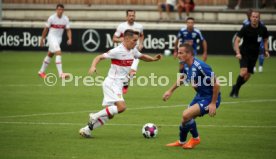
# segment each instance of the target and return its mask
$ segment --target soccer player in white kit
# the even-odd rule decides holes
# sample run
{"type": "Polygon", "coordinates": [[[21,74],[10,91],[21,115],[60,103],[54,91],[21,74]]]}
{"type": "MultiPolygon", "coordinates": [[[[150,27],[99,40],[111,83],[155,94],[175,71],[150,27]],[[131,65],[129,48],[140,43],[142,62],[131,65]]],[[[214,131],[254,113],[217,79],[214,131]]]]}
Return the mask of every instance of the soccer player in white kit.
{"type": "MultiPolygon", "coordinates": [[[[139,52],[140,51],[143,49],[144,34],[143,31],[143,26],[139,23],[135,22],[135,17],[136,19],[135,12],[136,14],[135,10],[127,10],[126,13],[126,22],[120,23],[116,30],[116,31],[113,36],[113,42],[116,43],[120,43],[123,41],[124,37],[124,33],[127,29],[131,29],[135,31],[139,32],[139,38],[138,42],[136,46],[139,52]]],[[[134,59],[133,63],[131,67],[130,74],[129,72],[130,76],[131,77],[135,76],[137,69],[138,69],[139,59],[134,59]]],[[[124,94],[127,93],[128,87],[128,81],[126,81],[123,88],[123,92],[124,94]]]]}
{"type": "Polygon", "coordinates": [[[91,131],[103,125],[116,114],[124,112],[126,108],[126,104],[123,97],[122,93],[123,81],[128,77],[130,69],[134,59],[138,58],[144,61],[151,62],[160,60],[162,56],[159,54],[152,57],[148,55],[142,54],[137,50],[136,45],[140,33],[129,29],[124,32],[124,40],[120,45],[106,53],[99,55],[95,57],[89,70],[89,74],[91,75],[96,71],[96,67],[98,63],[102,60],[107,59],[111,59],[111,66],[109,70],[108,75],[105,79],[103,83],[103,89],[104,97],[102,105],[104,109],[96,113],[90,113],[89,116],[90,118],[88,123],[85,127],[81,128],[79,132],[81,136],[86,137],[91,137],[91,131]]]}
{"type": "Polygon", "coordinates": [[[63,73],[62,66],[61,56],[62,52],[61,51],[60,44],[62,40],[62,36],[65,28],[66,30],[68,39],[67,44],[70,45],[72,44],[72,35],[69,23],[69,20],[67,16],[63,15],[64,10],[64,6],[62,4],[58,4],[56,7],[56,13],[50,16],[42,33],[42,37],[40,42],[40,46],[43,47],[45,42],[45,39],[48,32],[48,36],[47,38],[49,45],[48,54],[44,59],[41,68],[38,73],[41,78],[46,78],[46,76],[45,72],[50,62],[52,57],[56,54],[56,66],[58,71],[59,77],[64,78],[68,77],[69,75],[65,73],[63,73]]]}

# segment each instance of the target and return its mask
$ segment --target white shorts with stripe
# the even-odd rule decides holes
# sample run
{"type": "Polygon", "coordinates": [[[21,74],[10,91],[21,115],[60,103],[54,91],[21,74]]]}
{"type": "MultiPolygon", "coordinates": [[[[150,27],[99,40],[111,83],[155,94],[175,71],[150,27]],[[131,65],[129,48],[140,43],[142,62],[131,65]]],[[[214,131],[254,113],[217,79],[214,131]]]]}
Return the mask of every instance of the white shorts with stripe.
{"type": "Polygon", "coordinates": [[[120,101],[124,101],[122,90],[123,86],[123,84],[122,80],[118,79],[114,79],[107,77],[106,77],[103,83],[103,90],[104,98],[102,104],[103,107],[114,105],[114,103],[120,101]]]}

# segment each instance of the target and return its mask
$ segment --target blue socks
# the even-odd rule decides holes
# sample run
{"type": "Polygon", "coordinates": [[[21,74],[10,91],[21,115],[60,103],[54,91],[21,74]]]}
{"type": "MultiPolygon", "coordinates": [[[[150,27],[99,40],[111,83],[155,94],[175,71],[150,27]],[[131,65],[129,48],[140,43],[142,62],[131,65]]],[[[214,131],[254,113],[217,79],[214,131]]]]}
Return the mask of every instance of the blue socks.
{"type": "Polygon", "coordinates": [[[193,138],[197,138],[199,136],[198,133],[196,123],[194,119],[191,119],[190,121],[185,124],[181,124],[179,127],[180,132],[179,134],[179,138],[180,142],[185,142],[187,138],[188,132],[190,132],[191,133],[193,138]]]}

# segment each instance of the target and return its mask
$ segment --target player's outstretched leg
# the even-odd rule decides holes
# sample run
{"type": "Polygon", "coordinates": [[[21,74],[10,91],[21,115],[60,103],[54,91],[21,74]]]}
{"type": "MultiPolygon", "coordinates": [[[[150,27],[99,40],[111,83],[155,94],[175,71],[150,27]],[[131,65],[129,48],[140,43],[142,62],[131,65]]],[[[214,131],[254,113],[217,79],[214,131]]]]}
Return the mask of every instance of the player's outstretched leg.
{"type": "Polygon", "coordinates": [[[91,131],[95,129],[104,125],[108,120],[113,118],[115,114],[122,113],[126,108],[126,106],[124,101],[119,101],[121,102],[116,102],[116,105],[108,106],[102,110],[96,113],[90,113],[89,116],[89,121],[86,127],[81,128],[79,132],[81,136],[86,137],[91,137],[91,131]]]}

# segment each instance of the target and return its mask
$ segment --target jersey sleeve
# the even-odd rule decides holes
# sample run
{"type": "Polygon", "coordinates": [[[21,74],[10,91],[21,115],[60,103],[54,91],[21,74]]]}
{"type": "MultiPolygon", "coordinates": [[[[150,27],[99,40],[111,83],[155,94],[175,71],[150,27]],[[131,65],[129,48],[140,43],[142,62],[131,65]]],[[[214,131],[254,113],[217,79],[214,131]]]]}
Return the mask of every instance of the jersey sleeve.
{"type": "Polygon", "coordinates": [[[200,40],[201,41],[205,40],[205,39],[200,30],[197,29],[197,33],[198,37],[200,40]]]}
{"type": "Polygon", "coordinates": [[[114,34],[116,37],[120,37],[122,33],[121,34],[122,30],[121,23],[117,28],[114,34]]]}
{"type": "Polygon", "coordinates": [[[143,35],[144,34],[143,29],[144,31],[142,24],[140,30],[140,35],[143,35]]]}
{"type": "Polygon", "coordinates": [[[180,39],[181,39],[182,35],[182,31],[180,29],[177,35],[177,38],[180,39]]]}
{"type": "Polygon", "coordinates": [[[66,29],[70,29],[70,22],[68,17],[64,18],[66,19],[66,26],[65,27],[66,29]]]}
{"type": "Polygon", "coordinates": [[[134,52],[134,58],[138,59],[139,58],[142,56],[142,52],[141,54],[135,47],[134,52]]]}
{"type": "Polygon", "coordinates": [[[239,32],[237,34],[238,37],[240,38],[244,37],[245,33],[245,28],[248,26],[243,26],[239,32]]]}
{"type": "Polygon", "coordinates": [[[49,28],[50,28],[50,27],[52,23],[52,17],[51,18],[50,16],[45,24],[46,27],[49,28]]]}
{"type": "Polygon", "coordinates": [[[110,50],[102,55],[105,56],[103,57],[110,59],[115,59],[117,54],[116,53],[113,48],[112,50],[110,50]]]}

